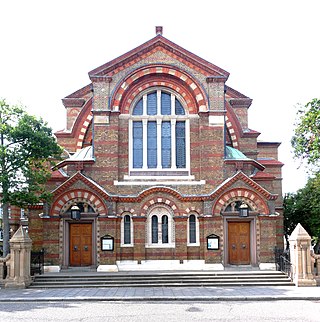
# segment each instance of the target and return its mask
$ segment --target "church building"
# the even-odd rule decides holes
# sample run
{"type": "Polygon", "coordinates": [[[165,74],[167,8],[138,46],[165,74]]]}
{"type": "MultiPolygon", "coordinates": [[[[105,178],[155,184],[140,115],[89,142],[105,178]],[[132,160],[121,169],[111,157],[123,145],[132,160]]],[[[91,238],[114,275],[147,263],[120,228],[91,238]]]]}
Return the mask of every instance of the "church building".
{"type": "Polygon", "coordinates": [[[57,270],[70,267],[89,266],[101,271],[142,270],[193,270],[204,269],[221,270],[228,267],[245,265],[265,269],[274,269],[274,248],[283,246],[283,229],[281,175],[282,163],[277,160],[279,143],[257,141],[260,133],[248,127],[248,111],[253,100],[227,85],[229,73],[162,36],[162,27],[156,27],[156,36],[143,44],[89,72],[90,83],[62,99],[66,112],[66,129],[55,133],[59,144],[64,148],[64,158],[53,168],[49,186],[53,196],[50,203],[33,207],[29,212],[29,233],[35,250],[44,249],[46,267],[57,270]]]}

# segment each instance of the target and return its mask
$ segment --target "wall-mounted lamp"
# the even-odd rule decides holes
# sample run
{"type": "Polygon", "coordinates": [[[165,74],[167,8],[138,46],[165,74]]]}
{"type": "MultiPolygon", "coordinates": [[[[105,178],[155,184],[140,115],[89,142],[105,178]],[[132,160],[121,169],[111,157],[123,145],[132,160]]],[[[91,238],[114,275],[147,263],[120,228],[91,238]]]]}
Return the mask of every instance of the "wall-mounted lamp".
{"type": "Polygon", "coordinates": [[[240,206],[239,207],[239,217],[248,217],[249,215],[249,208],[247,204],[243,202],[242,202],[240,206]]]}
{"type": "Polygon", "coordinates": [[[80,220],[81,216],[80,209],[77,205],[73,205],[70,210],[71,212],[71,219],[76,220],[80,220]]]}

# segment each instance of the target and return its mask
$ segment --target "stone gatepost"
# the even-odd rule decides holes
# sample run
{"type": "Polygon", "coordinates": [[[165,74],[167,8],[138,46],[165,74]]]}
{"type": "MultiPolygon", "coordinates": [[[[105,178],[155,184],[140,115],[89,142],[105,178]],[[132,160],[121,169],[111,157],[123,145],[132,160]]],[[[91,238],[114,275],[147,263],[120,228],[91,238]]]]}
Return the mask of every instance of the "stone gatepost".
{"type": "Polygon", "coordinates": [[[31,250],[32,242],[25,229],[21,225],[19,228],[10,240],[10,259],[7,263],[8,267],[8,275],[5,281],[5,288],[25,288],[30,285],[31,281],[30,268],[30,262],[31,250]]]}
{"type": "Polygon", "coordinates": [[[313,276],[311,268],[311,256],[310,252],[311,246],[311,238],[299,222],[289,238],[290,250],[290,256],[292,265],[293,275],[293,282],[298,286],[316,286],[316,282],[313,276]]]}

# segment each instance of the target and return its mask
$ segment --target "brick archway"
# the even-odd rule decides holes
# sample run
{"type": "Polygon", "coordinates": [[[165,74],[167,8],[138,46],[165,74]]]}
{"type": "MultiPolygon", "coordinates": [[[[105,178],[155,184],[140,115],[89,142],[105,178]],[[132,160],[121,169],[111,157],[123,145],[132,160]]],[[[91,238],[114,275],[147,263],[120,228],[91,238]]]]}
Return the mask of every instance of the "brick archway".
{"type": "Polygon", "coordinates": [[[268,214],[268,207],[265,201],[255,192],[251,190],[243,188],[237,188],[228,191],[221,195],[213,207],[213,214],[217,214],[224,210],[230,202],[235,201],[241,200],[247,203],[253,210],[253,211],[257,212],[261,214],[268,214]]]}
{"type": "Polygon", "coordinates": [[[207,111],[207,107],[208,105],[205,93],[193,78],[185,72],[168,66],[163,65],[161,66],[148,66],[135,71],[127,77],[117,87],[112,96],[111,105],[115,111],[120,111],[124,114],[128,114],[130,105],[132,101],[132,98],[148,87],[155,86],[162,86],[171,88],[183,97],[189,97],[190,105],[190,113],[196,113],[199,111],[203,112],[207,111]],[[139,86],[134,90],[132,92],[133,85],[139,83],[139,86]],[[144,84],[140,84],[139,80],[145,80],[147,75],[147,80],[144,84]],[[128,94],[131,90],[132,94],[128,94]]]}
{"type": "Polygon", "coordinates": [[[68,191],[60,195],[53,204],[51,212],[53,216],[59,216],[65,209],[67,204],[71,202],[82,201],[82,200],[87,202],[99,215],[103,216],[107,215],[107,210],[102,200],[96,195],[89,191],[85,190],[79,190],[81,189],[77,190],[68,191]]]}

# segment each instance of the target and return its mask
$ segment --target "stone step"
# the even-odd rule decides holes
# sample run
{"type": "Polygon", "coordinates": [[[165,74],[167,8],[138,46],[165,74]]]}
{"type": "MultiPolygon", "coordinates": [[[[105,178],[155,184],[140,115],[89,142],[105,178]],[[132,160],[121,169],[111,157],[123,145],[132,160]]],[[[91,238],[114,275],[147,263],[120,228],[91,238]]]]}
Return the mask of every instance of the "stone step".
{"type": "Polygon", "coordinates": [[[107,287],[177,287],[182,286],[186,287],[207,286],[260,286],[267,285],[287,286],[294,285],[286,275],[280,272],[244,272],[232,273],[228,272],[193,274],[172,273],[144,274],[140,273],[136,274],[102,274],[97,273],[88,275],[84,274],[64,274],[44,275],[36,276],[30,288],[60,288],[107,287]]]}

